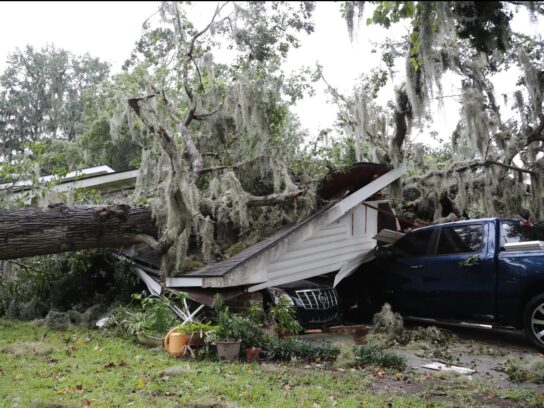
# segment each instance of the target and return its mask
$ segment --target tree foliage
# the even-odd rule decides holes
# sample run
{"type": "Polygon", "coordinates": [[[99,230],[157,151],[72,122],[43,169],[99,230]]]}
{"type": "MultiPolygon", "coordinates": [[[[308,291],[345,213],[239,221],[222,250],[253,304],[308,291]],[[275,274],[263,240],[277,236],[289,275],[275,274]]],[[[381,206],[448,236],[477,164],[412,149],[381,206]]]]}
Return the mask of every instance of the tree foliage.
{"type": "Polygon", "coordinates": [[[64,50],[49,45],[37,51],[31,45],[22,50],[18,49],[8,57],[6,70],[0,77],[0,125],[1,155],[9,160],[13,153],[22,151],[26,143],[46,139],[62,138],[72,141],[81,129],[81,117],[82,113],[81,98],[84,92],[103,81],[109,75],[109,65],[88,55],[76,56],[64,50]]]}
{"type": "MultiPolygon", "coordinates": [[[[402,22],[409,23],[410,31],[401,42],[389,41],[381,45],[384,66],[389,70],[404,66],[404,82],[398,84],[389,104],[385,107],[375,101],[368,89],[377,83],[374,78],[364,78],[362,86],[354,90],[354,96],[338,98],[341,116],[346,129],[354,129],[356,143],[370,147],[366,150],[388,152],[374,158],[385,162],[395,157],[411,160],[413,164],[412,177],[404,182],[421,190],[420,198],[408,206],[429,221],[450,214],[456,216],[529,215],[535,220],[541,220],[542,180],[540,175],[544,121],[542,102],[544,71],[542,40],[514,32],[510,24],[515,14],[527,13],[535,19],[543,12],[540,2],[517,3],[513,2],[399,2],[375,1],[366,22],[392,29],[402,22]],[[451,138],[447,164],[442,163],[441,168],[418,167],[422,162],[421,149],[411,142],[412,124],[420,132],[432,123],[432,114],[448,95],[443,95],[443,76],[447,73],[458,82],[459,123],[451,138]],[[519,76],[515,91],[501,98],[496,93],[494,84],[498,75],[506,71],[519,76]],[[369,130],[380,128],[377,137],[369,130]]],[[[348,30],[352,30],[353,22],[347,21],[348,30]]]]}
{"type": "Polygon", "coordinates": [[[194,254],[195,247],[199,247],[206,261],[223,256],[222,252],[242,235],[250,240],[258,239],[266,232],[307,213],[314,208],[313,189],[314,177],[302,163],[307,160],[301,147],[305,135],[289,108],[305,91],[304,80],[287,78],[280,68],[290,49],[300,46],[296,35],[299,31],[312,32],[311,18],[313,3],[220,3],[207,25],[197,29],[190,20],[186,6],[168,2],[161,5],[161,18],[168,28],[158,30],[149,25],[126,67],[128,76],[138,74],[141,81],[135,89],[118,89],[119,103],[111,124],[115,138],[119,129],[129,129],[129,136],[142,146],[141,175],[138,184],[138,198],[150,206],[161,230],[159,241],[147,240],[156,249],[163,254],[163,271],[170,274],[181,273],[191,265],[186,254],[194,254]],[[216,63],[214,54],[220,46],[232,51],[231,64],[216,63]]]}
{"type": "Polygon", "coordinates": [[[320,67],[287,76],[283,67],[291,52],[300,46],[300,35],[313,33],[314,2],[220,2],[208,21],[196,23],[190,3],[162,2],[156,19],[150,18],[144,23],[143,32],[119,74],[109,77],[109,66],[89,56],[78,57],[52,46],[37,51],[30,47],[13,53],[0,80],[1,179],[6,182],[47,173],[61,173],[85,165],[108,164],[117,170],[141,167],[134,200],[151,208],[161,236],[141,238],[163,255],[163,272],[173,275],[194,267],[198,255],[206,262],[227,256],[229,246],[242,239],[247,245],[279,226],[308,214],[318,205],[314,197],[315,183],[332,167],[366,160],[396,165],[407,160],[410,164],[402,197],[399,183],[390,191],[407,215],[431,221],[445,217],[529,214],[534,220],[542,219],[544,118],[542,110],[544,86],[543,39],[513,32],[512,21],[520,12],[537,21],[544,12],[541,2],[463,2],[381,1],[377,2],[343,2],[339,7],[351,37],[359,20],[397,32],[400,27],[407,28],[406,34],[375,44],[374,49],[383,58],[380,67],[361,67],[362,74],[350,93],[341,93],[335,86],[335,78],[325,78],[320,67]],[[309,136],[290,109],[312,91],[315,80],[323,81],[339,110],[335,127],[309,136]],[[459,110],[446,113],[460,119],[450,138],[434,130],[435,113],[446,98],[456,98],[459,110]],[[512,93],[502,96],[495,91],[495,80],[506,72],[519,78],[512,93]],[[433,149],[416,141],[419,134],[450,140],[433,149]],[[456,95],[444,95],[444,77],[453,78],[459,87],[456,95]],[[344,138],[330,137],[337,130],[344,138]],[[392,91],[384,101],[384,91],[392,91]]]}

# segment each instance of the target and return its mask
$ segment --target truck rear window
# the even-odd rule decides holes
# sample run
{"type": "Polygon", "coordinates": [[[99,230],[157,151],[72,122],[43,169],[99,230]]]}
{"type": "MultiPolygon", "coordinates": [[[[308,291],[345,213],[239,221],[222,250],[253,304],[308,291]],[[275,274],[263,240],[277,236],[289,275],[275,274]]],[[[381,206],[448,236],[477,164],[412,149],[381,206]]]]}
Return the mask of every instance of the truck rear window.
{"type": "Polygon", "coordinates": [[[544,227],[540,225],[531,225],[521,221],[503,221],[501,229],[501,245],[508,243],[514,243],[532,241],[544,241],[544,227]]]}

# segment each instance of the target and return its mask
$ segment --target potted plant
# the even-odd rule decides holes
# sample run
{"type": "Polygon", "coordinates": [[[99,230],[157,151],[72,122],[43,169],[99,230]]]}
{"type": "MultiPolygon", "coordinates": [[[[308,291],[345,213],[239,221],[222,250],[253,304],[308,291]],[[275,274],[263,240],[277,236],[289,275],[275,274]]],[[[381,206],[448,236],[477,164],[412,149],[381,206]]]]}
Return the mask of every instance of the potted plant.
{"type": "Polygon", "coordinates": [[[242,343],[245,348],[261,346],[263,333],[262,328],[262,310],[259,312],[253,305],[250,311],[249,315],[231,313],[228,307],[223,305],[220,295],[217,295],[214,301],[214,308],[217,314],[217,320],[218,326],[217,330],[214,334],[218,355],[220,358],[233,359],[238,359],[240,352],[242,343]]]}
{"type": "Polygon", "coordinates": [[[235,360],[239,358],[241,343],[241,335],[244,318],[241,316],[230,313],[230,312],[228,307],[224,307],[219,311],[218,318],[218,328],[216,332],[216,338],[217,352],[220,359],[235,360]]]}
{"type": "Polygon", "coordinates": [[[269,323],[276,333],[278,337],[283,338],[298,334],[302,331],[302,327],[296,318],[296,312],[290,300],[282,297],[278,300],[276,304],[271,305],[268,311],[268,317],[269,323]]]}
{"type": "Polygon", "coordinates": [[[258,361],[259,359],[261,351],[262,353],[262,348],[253,346],[251,347],[243,349],[246,355],[246,360],[249,362],[258,361]]]}
{"type": "Polygon", "coordinates": [[[219,327],[212,325],[209,321],[205,323],[200,321],[192,321],[181,325],[177,327],[176,331],[185,334],[188,338],[188,345],[194,347],[200,347],[204,345],[204,341],[206,336],[216,331],[219,327]]]}

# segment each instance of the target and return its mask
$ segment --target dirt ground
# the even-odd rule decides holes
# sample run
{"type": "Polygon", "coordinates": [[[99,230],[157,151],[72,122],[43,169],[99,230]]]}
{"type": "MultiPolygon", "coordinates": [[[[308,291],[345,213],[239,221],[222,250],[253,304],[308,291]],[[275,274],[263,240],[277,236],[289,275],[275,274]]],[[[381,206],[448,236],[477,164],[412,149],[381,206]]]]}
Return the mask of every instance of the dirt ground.
{"type": "MultiPolygon", "coordinates": [[[[536,390],[543,389],[542,385],[527,383],[512,383],[506,374],[500,370],[501,365],[509,359],[521,359],[527,361],[537,358],[543,358],[544,354],[540,352],[529,344],[521,332],[517,332],[455,327],[440,327],[443,329],[451,331],[454,335],[452,340],[446,346],[433,346],[423,342],[412,342],[406,345],[392,345],[389,350],[402,355],[406,357],[408,367],[418,373],[429,375],[443,375],[443,373],[425,368],[421,366],[434,362],[441,362],[469,368],[476,370],[473,374],[465,375],[468,380],[478,379],[504,390],[532,389],[536,390]]],[[[307,340],[314,341],[326,341],[340,345],[355,345],[353,335],[340,333],[313,333],[302,336],[307,340]]],[[[409,329],[415,327],[415,324],[405,327],[409,329]]]]}

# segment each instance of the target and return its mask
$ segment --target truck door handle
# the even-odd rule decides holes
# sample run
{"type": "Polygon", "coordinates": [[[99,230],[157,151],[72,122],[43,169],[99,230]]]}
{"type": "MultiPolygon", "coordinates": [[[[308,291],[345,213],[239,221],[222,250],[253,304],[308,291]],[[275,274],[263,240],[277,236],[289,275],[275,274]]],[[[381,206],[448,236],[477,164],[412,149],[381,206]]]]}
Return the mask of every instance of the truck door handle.
{"type": "Polygon", "coordinates": [[[408,268],[414,270],[421,269],[423,268],[423,265],[413,265],[408,268]]]}

